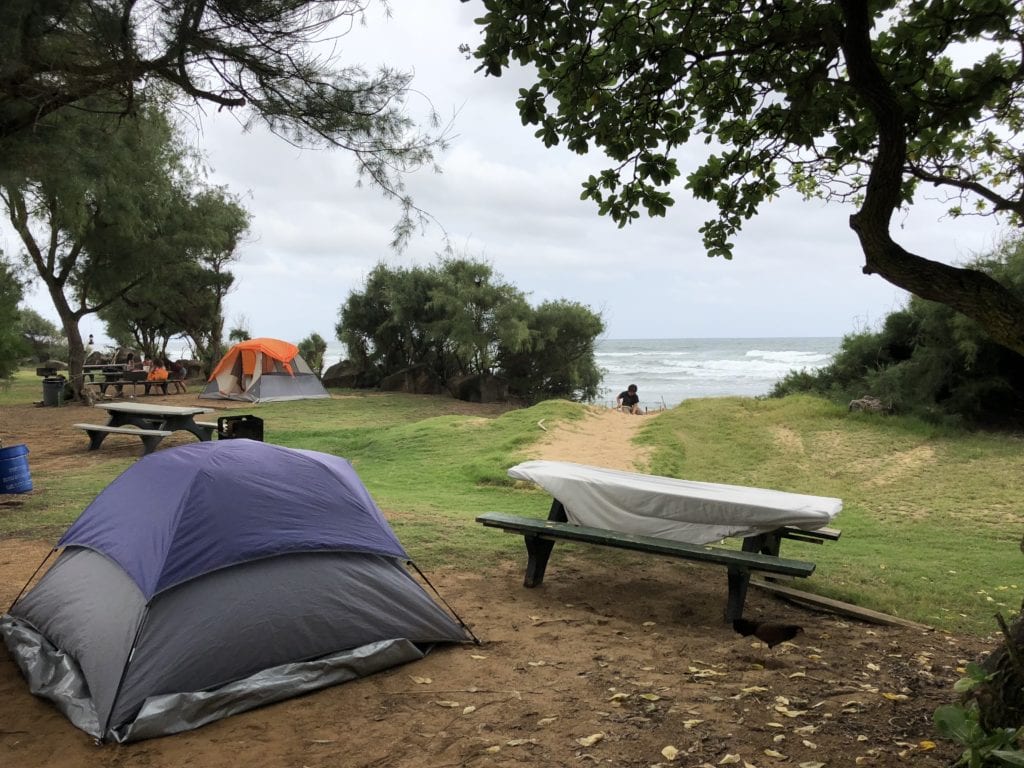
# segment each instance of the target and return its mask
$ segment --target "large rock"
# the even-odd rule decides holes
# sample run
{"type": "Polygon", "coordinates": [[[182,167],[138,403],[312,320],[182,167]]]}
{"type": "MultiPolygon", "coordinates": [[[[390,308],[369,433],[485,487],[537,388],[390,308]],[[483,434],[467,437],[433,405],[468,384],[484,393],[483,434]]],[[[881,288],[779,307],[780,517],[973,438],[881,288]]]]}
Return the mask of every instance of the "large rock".
{"type": "Polygon", "coordinates": [[[488,374],[453,376],[447,383],[448,390],[454,398],[469,402],[484,403],[508,401],[508,383],[501,378],[488,374]]]}
{"type": "Polygon", "coordinates": [[[394,391],[415,394],[440,394],[444,392],[444,388],[427,365],[421,364],[399,371],[384,378],[379,384],[379,388],[383,391],[394,391]]]}
{"type": "Polygon", "coordinates": [[[884,405],[880,399],[870,396],[864,396],[858,399],[851,400],[848,406],[848,410],[852,412],[887,413],[892,411],[891,407],[884,405]]]}
{"type": "Polygon", "coordinates": [[[321,379],[323,385],[328,388],[365,388],[371,385],[365,372],[349,360],[343,360],[325,369],[321,379]]]}

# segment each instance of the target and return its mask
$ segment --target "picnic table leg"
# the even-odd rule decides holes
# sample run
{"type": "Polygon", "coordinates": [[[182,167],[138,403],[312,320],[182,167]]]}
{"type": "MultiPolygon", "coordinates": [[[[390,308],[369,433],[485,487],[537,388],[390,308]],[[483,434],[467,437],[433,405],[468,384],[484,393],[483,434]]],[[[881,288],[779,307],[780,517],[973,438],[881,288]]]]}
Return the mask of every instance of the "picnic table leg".
{"type": "Polygon", "coordinates": [[[553,501],[549,511],[548,520],[558,522],[568,522],[568,519],[566,511],[562,503],[557,499],[553,499],[553,501]]]}
{"type": "Polygon", "coordinates": [[[154,428],[154,424],[152,420],[140,416],[114,411],[110,411],[110,416],[107,426],[116,427],[126,426],[128,425],[137,427],[141,429],[150,429],[154,428]]]}
{"type": "Polygon", "coordinates": [[[747,568],[738,566],[728,566],[728,599],[725,618],[728,623],[742,617],[744,604],[751,573],[747,568]]]}
{"type": "Polygon", "coordinates": [[[89,430],[91,431],[87,431],[90,441],[89,450],[92,451],[99,449],[104,439],[108,433],[104,432],[99,432],[89,430]]]}
{"type": "Polygon", "coordinates": [[[532,588],[538,586],[542,583],[549,557],[554,545],[552,540],[544,539],[531,535],[525,535],[524,538],[528,554],[528,560],[524,583],[524,587],[532,588]]]}
{"type": "Polygon", "coordinates": [[[743,538],[742,550],[746,552],[759,553],[779,557],[781,542],[781,534],[775,531],[743,538]]]}
{"type": "Polygon", "coordinates": [[[201,426],[195,423],[193,417],[166,416],[163,421],[161,428],[166,430],[175,431],[186,431],[192,434],[201,441],[208,441],[212,440],[213,428],[201,426]]]}
{"type": "Polygon", "coordinates": [[[148,455],[154,451],[163,438],[163,436],[157,435],[140,435],[143,443],[144,449],[143,455],[148,455]]]}

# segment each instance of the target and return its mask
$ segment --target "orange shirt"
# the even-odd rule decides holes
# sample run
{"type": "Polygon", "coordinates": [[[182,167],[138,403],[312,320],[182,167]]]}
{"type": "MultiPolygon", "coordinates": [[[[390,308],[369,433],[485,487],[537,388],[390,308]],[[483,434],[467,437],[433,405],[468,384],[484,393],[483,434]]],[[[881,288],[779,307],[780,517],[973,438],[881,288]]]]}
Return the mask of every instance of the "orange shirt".
{"type": "Polygon", "coordinates": [[[168,372],[163,366],[159,366],[152,369],[147,376],[147,381],[166,381],[168,378],[168,372]]]}

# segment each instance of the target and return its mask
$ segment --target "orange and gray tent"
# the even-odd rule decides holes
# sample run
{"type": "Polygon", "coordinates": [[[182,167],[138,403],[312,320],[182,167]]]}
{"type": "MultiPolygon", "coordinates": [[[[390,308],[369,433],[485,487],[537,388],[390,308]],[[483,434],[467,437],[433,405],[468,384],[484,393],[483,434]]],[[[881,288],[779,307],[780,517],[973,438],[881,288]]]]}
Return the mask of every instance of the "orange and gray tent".
{"type": "Polygon", "coordinates": [[[330,397],[320,380],[298,353],[298,348],[291,343],[271,338],[258,338],[241,342],[232,347],[214,369],[207,385],[198,397],[209,399],[227,399],[260,402],[330,397]]]}

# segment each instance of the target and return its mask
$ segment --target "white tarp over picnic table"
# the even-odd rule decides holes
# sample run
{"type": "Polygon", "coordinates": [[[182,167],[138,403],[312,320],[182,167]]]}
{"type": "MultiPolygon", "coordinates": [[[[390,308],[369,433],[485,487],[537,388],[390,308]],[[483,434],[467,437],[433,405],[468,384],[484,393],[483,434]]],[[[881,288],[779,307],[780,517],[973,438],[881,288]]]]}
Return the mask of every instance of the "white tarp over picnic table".
{"type": "Polygon", "coordinates": [[[742,537],[769,532],[783,526],[812,530],[827,526],[843,507],[840,499],[740,486],[693,481],[621,471],[567,462],[536,460],[518,464],[507,471],[511,478],[536,483],[563,504],[570,522],[580,525],[697,544],[707,544],[728,537],[742,537]]]}

